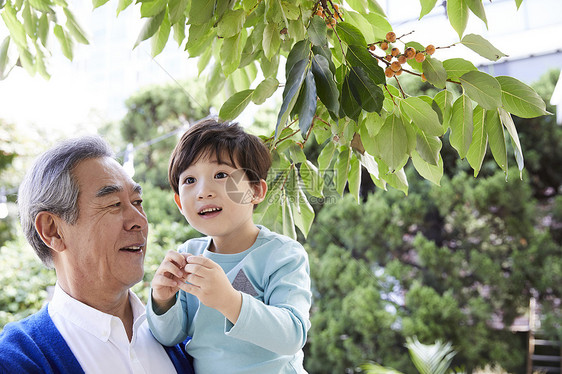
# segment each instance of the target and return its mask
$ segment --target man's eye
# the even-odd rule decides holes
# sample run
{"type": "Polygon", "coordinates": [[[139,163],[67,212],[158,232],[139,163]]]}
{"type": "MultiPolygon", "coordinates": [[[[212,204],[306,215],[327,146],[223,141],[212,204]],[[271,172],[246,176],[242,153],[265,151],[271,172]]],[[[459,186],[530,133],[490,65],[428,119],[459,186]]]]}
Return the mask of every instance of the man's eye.
{"type": "Polygon", "coordinates": [[[116,207],[120,207],[121,203],[120,202],[116,202],[116,203],[110,205],[108,206],[113,208],[116,207]]]}
{"type": "Polygon", "coordinates": [[[229,177],[228,176],[228,174],[224,172],[220,172],[215,175],[216,180],[217,179],[221,179],[229,177]]]}
{"type": "Polygon", "coordinates": [[[137,199],[139,200],[136,200],[132,203],[135,205],[142,206],[142,204],[143,200],[141,199],[137,199]]]}

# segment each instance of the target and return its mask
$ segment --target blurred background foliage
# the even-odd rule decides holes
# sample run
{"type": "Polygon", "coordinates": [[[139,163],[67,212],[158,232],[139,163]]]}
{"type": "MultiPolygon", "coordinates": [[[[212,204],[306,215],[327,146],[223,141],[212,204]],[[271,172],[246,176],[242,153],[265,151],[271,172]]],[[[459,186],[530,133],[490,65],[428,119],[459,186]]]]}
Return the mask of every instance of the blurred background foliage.
{"type": "MultiPolygon", "coordinates": [[[[527,335],[511,331],[510,326],[527,315],[530,297],[534,297],[541,307],[542,330],[552,339],[561,339],[562,247],[562,127],[557,125],[554,115],[531,119],[515,119],[526,161],[522,181],[517,169],[510,171],[508,180],[488,154],[478,178],[474,178],[467,160],[458,160],[452,148],[442,150],[446,173],[439,187],[420,179],[410,166],[407,171],[410,184],[408,196],[397,190],[383,191],[375,187],[367,172],[363,174],[359,204],[349,193],[340,198],[329,181],[325,185],[325,198],[312,200],[316,218],[308,237],[300,239],[309,253],[313,283],[312,325],[305,351],[305,365],[309,373],[351,373],[368,360],[407,373],[416,373],[404,343],[408,337],[416,336],[427,345],[439,340],[452,343],[456,353],[452,367],[463,367],[469,372],[481,367],[498,365],[510,373],[524,373],[527,335]]],[[[202,86],[192,82],[185,82],[178,85],[150,87],[132,96],[127,102],[128,113],[119,124],[107,124],[101,131],[116,150],[124,150],[129,142],[134,145],[135,179],[143,186],[145,208],[151,225],[144,280],[133,288],[145,301],[151,279],[165,252],[200,234],[187,225],[174,204],[167,180],[167,163],[171,151],[183,126],[205,116],[215,102],[194,102],[190,97],[206,100],[202,86]]],[[[20,234],[13,191],[8,197],[11,214],[0,223],[0,327],[37,311],[47,299],[47,287],[55,283],[55,273],[44,268],[20,234]]],[[[18,134],[8,124],[2,123],[0,150],[0,187],[14,191],[27,164],[42,146],[39,134],[36,139],[18,134]]],[[[550,71],[532,86],[548,104],[560,71],[550,71]]],[[[273,127],[274,112],[257,112],[250,132],[260,133],[273,127]]],[[[317,142],[308,141],[304,149],[310,161],[316,159],[321,150],[317,142]]],[[[429,85],[412,79],[407,90],[434,94],[429,85]]]]}

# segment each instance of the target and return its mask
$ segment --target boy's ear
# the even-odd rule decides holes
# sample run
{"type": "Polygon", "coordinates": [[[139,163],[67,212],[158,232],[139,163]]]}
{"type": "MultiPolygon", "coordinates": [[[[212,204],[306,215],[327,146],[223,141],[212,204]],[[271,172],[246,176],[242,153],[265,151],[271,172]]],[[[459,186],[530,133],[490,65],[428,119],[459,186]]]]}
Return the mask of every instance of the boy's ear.
{"type": "Polygon", "coordinates": [[[35,219],[35,227],[38,234],[44,243],[50,248],[57,252],[61,252],[66,249],[66,245],[64,241],[64,237],[61,233],[61,218],[50,212],[43,211],[38,213],[35,219]]]}
{"type": "Polygon", "coordinates": [[[181,200],[179,196],[179,194],[175,193],[174,196],[174,200],[177,206],[181,213],[182,209],[181,200]]]}
{"type": "Polygon", "coordinates": [[[265,198],[268,188],[266,181],[264,179],[260,179],[260,180],[259,184],[255,185],[254,188],[254,193],[255,191],[254,198],[252,199],[252,203],[256,205],[262,202],[265,198]]]}

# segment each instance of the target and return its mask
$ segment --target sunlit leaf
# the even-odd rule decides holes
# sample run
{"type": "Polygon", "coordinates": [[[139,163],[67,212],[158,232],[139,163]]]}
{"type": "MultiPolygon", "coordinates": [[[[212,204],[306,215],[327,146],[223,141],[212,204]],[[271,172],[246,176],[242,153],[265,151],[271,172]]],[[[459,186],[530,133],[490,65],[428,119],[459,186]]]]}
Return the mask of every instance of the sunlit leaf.
{"type": "Polygon", "coordinates": [[[474,178],[478,175],[482,165],[486,151],[488,142],[488,137],[485,124],[487,111],[480,106],[477,106],[473,112],[473,125],[474,125],[471,144],[468,150],[467,159],[474,171],[474,178]]]}
{"type": "Polygon", "coordinates": [[[251,101],[254,90],[249,89],[239,92],[238,92],[231,96],[222,106],[219,113],[219,117],[223,120],[230,120],[234,119],[240,115],[246,107],[251,101]]]}
{"type": "Polygon", "coordinates": [[[524,162],[522,150],[517,131],[514,124],[513,120],[510,114],[502,108],[499,108],[499,112],[500,120],[507,130],[512,140],[516,160],[520,173],[520,178],[522,178],[522,171],[524,167],[524,162]]]}
{"type": "Polygon", "coordinates": [[[469,9],[466,0],[448,0],[446,4],[447,6],[447,15],[450,23],[457,33],[460,39],[461,38],[466,28],[468,22],[469,14],[469,9]]]}
{"type": "Polygon", "coordinates": [[[336,30],[338,34],[342,41],[349,45],[364,46],[366,47],[367,45],[365,38],[359,29],[349,23],[345,22],[341,22],[336,24],[336,30]]]}
{"type": "Polygon", "coordinates": [[[215,8],[215,0],[199,0],[195,1],[192,1],[188,19],[192,25],[200,25],[205,24],[210,21],[214,14],[215,8]]]}
{"type": "Polygon", "coordinates": [[[273,55],[277,53],[279,49],[281,41],[279,34],[279,31],[275,23],[270,23],[265,26],[263,37],[262,46],[265,56],[269,59],[271,59],[273,55]]]}
{"type": "Polygon", "coordinates": [[[217,35],[221,37],[228,38],[237,35],[241,30],[244,24],[246,17],[245,13],[243,9],[239,9],[230,11],[225,14],[218,23],[217,28],[217,35]]]}
{"type": "Polygon", "coordinates": [[[167,3],[167,0],[151,0],[153,1],[148,1],[142,2],[140,10],[141,14],[141,17],[153,17],[159,14],[164,11],[165,11],[167,3]]]}
{"type": "Polygon", "coordinates": [[[473,63],[464,59],[460,58],[454,58],[443,61],[443,65],[447,73],[447,78],[458,81],[459,77],[463,75],[468,72],[477,70],[473,63]]]}
{"type": "Polygon", "coordinates": [[[400,170],[406,163],[408,159],[408,153],[407,136],[402,119],[396,115],[391,115],[386,119],[384,124],[375,138],[380,148],[381,157],[392,171],[400,170]]]}
{"type": "Polygon", "coordinates": [[[437,0],[420,0],[421,6],[421,10],[419,18],[420,19],[422,18],[426,15],[432,10],[433,10],[436,4],[437,0]]]}
{"type": "Polygon", "coordinates": [[[428,56],[422,63],[423,72],[428,82],[439,88],[445,88],[447,76],[447,72],[443,66],[442,62],[434,58],[428,56]]]}
{"type": "Polygon", "coordinates": [[[308,30],[308,34],[310,41],[313,45],[322,46],[327,45],[327,27],[324,20],[320,16],[315,15],[312,19],[309,26],[308,30]]]}
{"type": "Polygon", "coordinates": [[[167,43],[170,33],[171,29],[171,25],[168,19],[167,12],[157,32],[153,36],[151,40],[152,42],[152,48],[151,53],[153,58],[154,57],[161,53],[163,49],[167,43]]]}
{"type": "Polygon", "coordinates": [[[483,4],[484,3],[480,0],[465,0],[470,10],[479,18],[483,21],[486,26],[488,29],[488,25],[484,7],[483,4]]]}
{"type": "Polygon", "coordinates": [[[435,136],[429,136],[421,131],[417,131],[416,136],[416,151],[424,160],[432,165],[437,165],[440,155],[440,151],[442,147],[442,143],[439,137],[435,136]]]}
{"type": "Polygon", "coordinates": [[[437,165],[430,164],[426,161],[419,155],[417,151],[413,151],[411,156],[414,167],[419,174],[424,178],[439,186],[440,185],[440,181],[443,175],[443,161],[441,156],[439,153],[438,158],[437,165]]]}
{"type": "Polygon", "coordinates": [[[166,12],[162,11],[161,13],[147,20],[144,25],[135,43],[133,48],[135,48],[143,41],[153,36],[158,30],[163,21],[166,12]]]}
{"type": "Polygon", "coordinates": [[[457,151],[462,160],[464,159],[467,153],[472,140],[473,124],[473,111],[471,99],[469,97],[463,94],[453,103],[452,116],[450,121],[451,133],[449,139],[450,143],[457,151]]]}
{"type": "Polygon", "coordinates": [[[461,43],[475,52],[484,57],[492,61],[496,61],[502,57],[507,56],[496,48],[488,41],[479,35],[473,34],[467,34],[462,38],[461,43]]]}
{"type": "Polygon", "coordinates": [[[526,118],[531,118],[543,115],[551,114],[545,110],[545,103],[542,99],[533,89],[522,82],[512,77],[506,76],[496,77],[501,86],[503,107],[509,112],[519,117],[526,118]]]}
{"type": "Polygon", "coordinates": [[[430,136],[439,136],[443,135],[444,131],[439,121],[437,114],[431,107],[431,106],[418,97],[411,97],[400,101],[400,109],[405,112],[414,123],[417,126],[425,133],[430,136]]]}
{"type": "Polygon", "coordinates": [[[498,81],[493,77],[485,73],[478,71],[471,71],[458,78],[460,79],[461,84],[467,95],[485,109],[490,110],[500,107],[502,103],[501,87],[498,81]]]}
{"type": "Polygon", "coordinates": [[[56,37],[60,44],[63,53],[65,57],[72,61],[73,57],[73,46],[72,39],[70,39],[67,33],[63,30],[62,26],[58,25],[54,25],[54,33],[56,37]]]}
{"type": "Polygon", "coordinates": [[[74,39],[80,43],[88,45],[89,43],[88,38],[87,40],[86,34],[80,25],[79,25],[71,11],[67,8],[64,8],[64,12],[66,16],[67,20],[66,25],[70,33],[74,38],[74,39]]]}
{"type": "Polygon", "coordinates": [[[348,176],[348,185],[349,193],[354,196],[357,202],[360,203],[360,197],[359,197],[361,181],[361,165],[354,153],[351,153],[350,160],[350,164],[348,176]]]}
{"type": "Polygon", "coordinates": [[[271,77],[265,79],[256,87],[253,95],[252,100],[255,104],[260,105],[268,98],[276,91],[279,86],[278,79],[271,77]]]}
{"type": "Polygon", "coordinates": [[[488,135],[489,145],[495,160],[499,167],[507,173],[508,169],[507,156],[507,148],[505,139],[504,128],[502,125],[497,111],[487,111],[485,122],[486,131],[488,135]]]}

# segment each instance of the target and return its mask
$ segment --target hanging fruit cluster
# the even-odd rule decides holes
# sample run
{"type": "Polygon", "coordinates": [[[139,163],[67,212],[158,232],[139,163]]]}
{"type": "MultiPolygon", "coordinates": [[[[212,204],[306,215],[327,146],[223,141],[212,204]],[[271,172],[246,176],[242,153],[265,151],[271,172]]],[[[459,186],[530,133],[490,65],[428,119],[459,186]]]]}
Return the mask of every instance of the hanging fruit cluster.
{"type": "Polygon", "coordinates": [[[342,12],[339,5],[331,2],[331,0],[329,3],[334,11],[329,10],[328,1],[322,0],[324,1],[319,1],[316,5],[316,9],[315,14],[323,18],[326,22],[327,28],[333,29],[338,21],[342,21],[342,12]]]}
{"type": "Polygon", "coordinates": [[[369,50],[373,53],[377,49],[376,45],[379,45],[380,49],[387,53],[381,59],[386,63],[385,76],[388,78],[401,75],[403,71],[402,65],[404,65],[409,60],[414,59],[419,63],[423,62],[428,55],[432,55],[436,49],[434,45],[430,44],[422,51],[418,51],[412,47],[407,47],[403,52],[397,47],[391,47],[390,43],[394,43],[399,39],[394,32],[390,31],[386,35],[384,40],[369,44],[369,50]]]}

